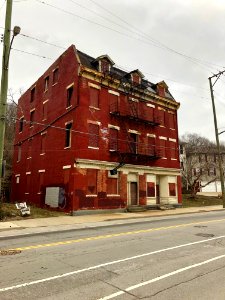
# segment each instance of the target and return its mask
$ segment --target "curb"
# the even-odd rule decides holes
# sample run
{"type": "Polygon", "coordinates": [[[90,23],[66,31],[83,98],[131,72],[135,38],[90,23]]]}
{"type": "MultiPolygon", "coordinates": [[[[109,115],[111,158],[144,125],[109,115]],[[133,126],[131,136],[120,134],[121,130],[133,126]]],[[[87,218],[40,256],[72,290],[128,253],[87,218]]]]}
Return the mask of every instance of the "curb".
{"type": "MultiPolygon", "coordinates": [[[[48,230],[48,226],[46,226],[46,231],[40,232],[36,232],[16,234],[7,236],[1,236],[0,234],[0,240],[7,240],[20,238],[36,236],[43,235],[57,234],[76,231],[79,230],[92,230],[90,229],[96,230],[103,227],[103,228],[107,228],[114,227],[131,225],[138,224],[144,224],[149,222],[151,221],[156,222],[159,220],[151,220],[151,218],[161,218],[169,216],[174,216],[187,215],[201,213],[208,213],[213,212],[224,211],[225,210],[223,207],[222,209],[218,209],[209,211],[205,210],[192,212],[187,212],[172,214],[168,214],[156,216],[148,216],[132,217],[124,219],[125,218],[116,219],[115,221],[118,221],[125,220],[123,221],[135,219],[134,220],[140,219],[140,223],[139,221],[127,223],[127,222],[122,223],[108,224],[104,225],[104,222],[113,221],[115,220],[111,219],[110,219],[102,221],[99,225],[93,227],[91,226],[87,226],[79,228],[70,228],[70,229],[47,231],[48,230]],[[143,218],[148,218],[148,220],[142,221],[143,218]]],[[[11,230],[18,230],[13,228],[11,229],[4,230],[9,232],[11,230]]],[[[25,229],[24,226],[22,229],[25,229]]],[[[19,231],[21,228],[18,228],[19,231]]]]}

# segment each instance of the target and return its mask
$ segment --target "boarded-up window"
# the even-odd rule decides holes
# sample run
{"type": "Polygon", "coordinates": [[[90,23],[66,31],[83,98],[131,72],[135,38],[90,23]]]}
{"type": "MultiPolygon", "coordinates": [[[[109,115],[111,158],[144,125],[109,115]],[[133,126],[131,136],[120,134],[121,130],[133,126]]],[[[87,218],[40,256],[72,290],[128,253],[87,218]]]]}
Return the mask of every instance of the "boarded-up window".
{"type": "Polygon", "coordinates": [[[89,147],[91,147],[98,148],[99,146],[99,125],[90,123],[88,124],[89,138],[89,147]]]}
{"type": "Polygon", "coordinates": [[[151,136],[149,136],[148,139],[148,153],[150,156],[155,155],[155,144],[156,142],[155,137],[151,136]]]}
{"type": "Polygon", "coordinates": [[[171,157],[172,159],[176,159],[176,152],[177,154],[176,147],[177,147],[175,142],[170,141],[170,149],[171,157]]]}
{"type": "Polygon", "coordinates": [[[166,157],[166,140],[162,139],[160,139],[160,153],[162,157],[166,157]]]}
{"type": "Polygon", "coordinates": [[[107,194],[110,195],[117,195],[118,193],[118,178],[112,178],[108,177],[107,180],[107,194]]]}
{"type": "Polygon", "coordinates": [[[87,169],[87,194],[90,195],[96,195],[97,193],[97,172],[99,172],[95,169],[87,169]]]}
{"type": "Polygon", "coordinates": [[[46,150],[46,134],[42,134],[41,137],[41,154],[44,154],[46,150]]]}
{"type": "Polygon", "coordinates": [[[155,183],[153,182],[147,182],[147,197],[155,197],[155,183]]]}
{"type": "Polygon", "coordinates": [[[169,196],[176,196],[176,184],[174,183],[169,183],[169,196]]]}
{"type": "Polygon", "coordinates": [[[158,110],[160,124],[161,126],[165,126],[165,111],[163,110],[158,110]]]}
{"type": "Polygon", "coordinates": [[[72,123],[68,123],[67,125],[66,123],[65,138],[65,147],[70,147],[71,145],[71,137],[72,123]]]}
{"type": "Polygon", "coordinates": [[[44,104],[43,102],[42,115],[42,120],[46,120],[47,118],[47,103],[49,102],[45,102],[44,104]]]}
{"type": "Polygon", "coordinates": [[[154,119],[154,108],[152,107],[147,107],[146,112],[146,119],[150,121],[153,121],[154,119]]]}
{"type": "Polygon", "coordinates": [[[34,110],[30,112],[30,127],[34,126],[33,125],[35,113],[35,110],[34,110]]]}
{"type": "Polygon", "coordinates": [[[109,131],[109,149],[112,150],[117,151],[118,149],[118,130],[113,128],[110,128],[109,131]]]}
{"type": "Polygon", "coordinates": [[[31,89],[30,100],[30,102],[33,102],[35,99],[35,87],[31,89]]]}
{"type": "Polygon", "coordinates": [[[169,126],[171,129],[175,129],[175,114],[170,114],[172,113],[168,114],[169,120],[169,126]]]}
{"type": "Polygon", "coordinates": [[[109,98],[110,112],[118,112],[119,106],[119,96],[114,94],[109,93],[109,98]]]}
{"type": "Polygon", "coordinates": [[[31,174],[26,174],[26,185],[25,192],[28,193],[30,192],[31,176],[31,174]]]}
{"type": "Polygon", "coordinates": [[[92,87],[90,87],[90,106],[92,107],[99,108],[99,98],[100,90],[92,87]]]}
{"type": "Polygon", "coordinates": [[[45,79],[44,86],[44,91],[47,91],[49,87],[49,77],[48,75],[45,79]]]}

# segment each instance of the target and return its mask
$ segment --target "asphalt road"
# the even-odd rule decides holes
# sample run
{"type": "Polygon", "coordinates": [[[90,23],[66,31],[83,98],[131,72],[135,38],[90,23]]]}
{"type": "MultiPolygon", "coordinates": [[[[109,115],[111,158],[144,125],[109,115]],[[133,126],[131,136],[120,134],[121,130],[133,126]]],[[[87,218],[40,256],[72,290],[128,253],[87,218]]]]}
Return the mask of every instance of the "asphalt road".
{"type": "Polygon", "coordinates": [[[0,255],[0,300],[11,299],[50,299],[101,300],[114,299],[119,300],[146,299],[165,300],[186,299],[225,299],[225,212],[211,212],[191,215],[166,217],[159,219],[148,219],[150,221],[126,225],[79,230],[57,234],[50,234],[0,241],[0,250],[14,249],[14,252],[5,252],[6,255],[0,255]]]}

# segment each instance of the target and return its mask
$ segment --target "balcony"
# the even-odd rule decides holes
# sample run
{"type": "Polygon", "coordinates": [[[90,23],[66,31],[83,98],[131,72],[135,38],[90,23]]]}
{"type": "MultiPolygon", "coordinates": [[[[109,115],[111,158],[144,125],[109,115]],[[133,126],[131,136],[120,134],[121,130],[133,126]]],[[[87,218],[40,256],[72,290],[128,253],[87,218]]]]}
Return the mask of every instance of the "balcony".
{"type": "Polygon", "coordinates": [[[111,145],[110,153],[113,155],[119,156],[120,157],[120,161],[124,163],[146,163],[150,161],[158,159],[162,157],[161,152],[161,150],[155,146],[149,146],[145,144],[131,141],[120,141],[118,145],[117,144],[111,145]]]}
{"type": "Polygon", "coordinates": [[[111,115],[121,119],[132,120],[136,122],[144,123],[152,126],[156,126],[160,125],[161,121],[160,117],[154,115],[154,113],[150,113],[150,110],[148,113],[148,107],[144,107],[138,106],[138,103],[132,103],[132,105],[129,105],[129,104],[125,107],[119,107],[118,103],[114,103],[110,105],[110,113],[111,115]]]}

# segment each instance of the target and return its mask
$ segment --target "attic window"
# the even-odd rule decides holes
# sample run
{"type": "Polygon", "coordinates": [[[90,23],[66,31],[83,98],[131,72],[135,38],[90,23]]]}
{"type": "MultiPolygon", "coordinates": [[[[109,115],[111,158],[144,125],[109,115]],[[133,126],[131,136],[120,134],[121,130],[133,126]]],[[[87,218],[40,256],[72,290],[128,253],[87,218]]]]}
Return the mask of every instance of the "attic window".
{"type": "Polygon", "coordinates": [[[104,59],[103,59],[99,61],[100,65],[99,63],[100,69],[100,71],[103,73],[109,72],[110,70],[110,65],[108,61],[104,59]]]}
{"type": "Polygon", "coordinates": [[[131,73],[131,78],[133,83],[138,84],[142,83],[141,82],[141,77],[137,74],[139,73],[133,73],[132,75],[131,73]]]}

